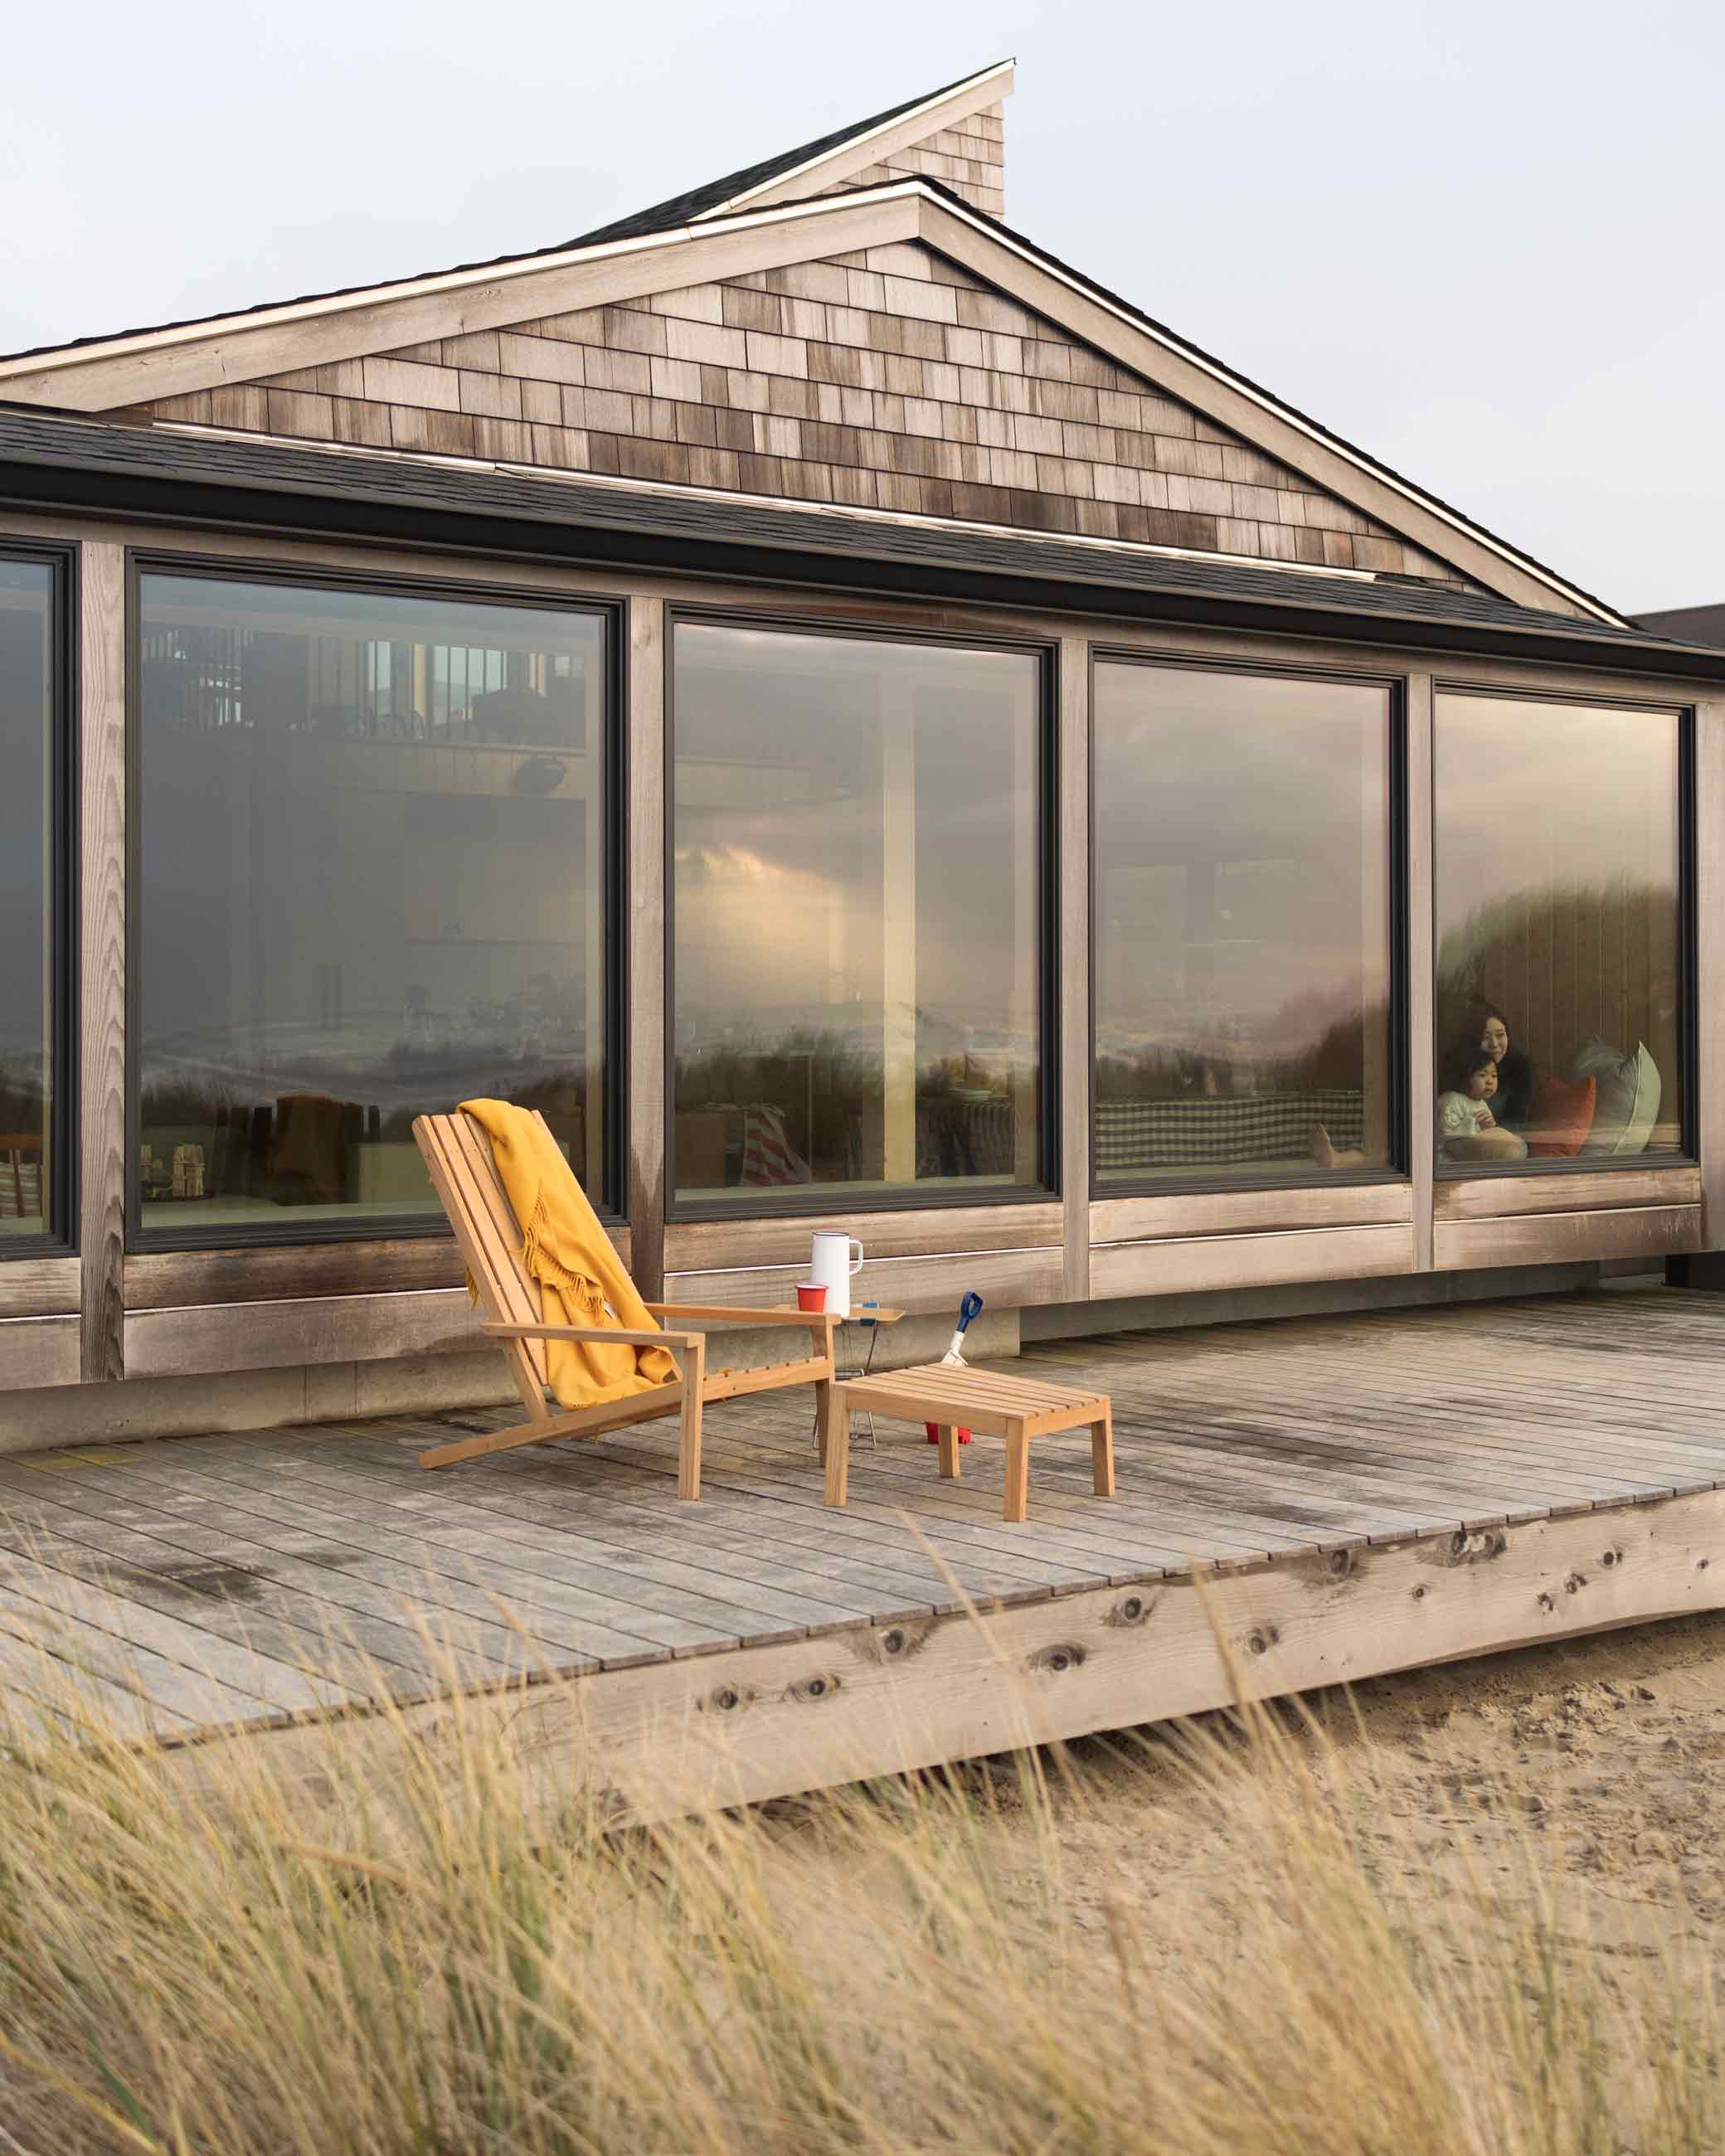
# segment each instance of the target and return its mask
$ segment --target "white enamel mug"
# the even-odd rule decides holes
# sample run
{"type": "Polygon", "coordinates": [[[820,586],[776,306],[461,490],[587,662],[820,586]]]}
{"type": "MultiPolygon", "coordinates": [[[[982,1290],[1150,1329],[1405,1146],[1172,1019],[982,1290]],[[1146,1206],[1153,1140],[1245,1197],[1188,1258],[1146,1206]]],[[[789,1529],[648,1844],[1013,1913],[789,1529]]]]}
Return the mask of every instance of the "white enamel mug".
{"type": "Polygon", "coordinates": [[[850,1314],[850,1281],[863,1265],[863,1247],[857,1240],[836,1231],[814,1231],[812,1237],[812,1250],[809,1280],[824,1285],[827,1290],[826,1309],[829,1314],[846,1318],[850,1314]]]}

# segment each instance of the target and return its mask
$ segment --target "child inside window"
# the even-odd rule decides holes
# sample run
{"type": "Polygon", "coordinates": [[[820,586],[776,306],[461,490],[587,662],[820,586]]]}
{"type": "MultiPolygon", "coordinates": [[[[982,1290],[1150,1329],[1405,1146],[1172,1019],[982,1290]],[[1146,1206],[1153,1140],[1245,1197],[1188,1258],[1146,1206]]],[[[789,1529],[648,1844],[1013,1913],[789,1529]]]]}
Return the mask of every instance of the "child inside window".
{"type": "Polygon", "coordinates": [[[1453,1047],[1440,1074],[1440,1090],[1436,1101],[1437,1136],[1445,1157],[1453,1159],[1525,1158],[1526,1142],[1515,1132],[1499,1127],[1491,1106],[1498,1090],[1497,1061],[1471,1032],[1453,1047]]]}

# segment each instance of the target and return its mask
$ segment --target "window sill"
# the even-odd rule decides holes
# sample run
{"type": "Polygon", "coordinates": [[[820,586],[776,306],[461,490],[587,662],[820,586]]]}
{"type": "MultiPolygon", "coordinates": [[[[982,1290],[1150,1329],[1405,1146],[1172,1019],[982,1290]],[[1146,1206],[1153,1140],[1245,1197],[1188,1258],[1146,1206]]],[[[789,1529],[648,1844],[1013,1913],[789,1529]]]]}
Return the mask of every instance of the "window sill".
{"type": "Polygon", "coordinates": [[[1435,1180],[1440,1186],[1478,1181],[1584,1175],[1699,1172],[1696,1155],[1686,1152],[1651,1154],[1645,1152],[1635,1155],[1588,1155],[1482,1162],[1474,1165],[1439,1162],[1435,1166],[1435,1180]]]}
{"type": "Polygon", "coordinates": [[[1058,1203],[1058,1194],[1045,1186],[996,1186],[984,1183],[979,1186],[931,1185],[888,1189],[871,1185],[860,1188],[854,1198],[829,1186],[809,1196],[793,1195],[798,1186],[739,1188],[734,1199],[677,1199],[667,1208],[666,1225],[793,1219],[831,1220],[834,1225],[894,1214],[1040,1206],[1058,1203]]]}
{"type": "Polygon", "coordinates": [[[1396,1168],[1327,1173],[1314,1164],[1291,1174],[1241,1171],[1235,1173],[1183,1174],[1162,1177],[1092,1175],[1091,1199],[1235,1195],[1245,1193],[1303,1192],[1411,1185],[1409,1177],[1396,1168]]]}

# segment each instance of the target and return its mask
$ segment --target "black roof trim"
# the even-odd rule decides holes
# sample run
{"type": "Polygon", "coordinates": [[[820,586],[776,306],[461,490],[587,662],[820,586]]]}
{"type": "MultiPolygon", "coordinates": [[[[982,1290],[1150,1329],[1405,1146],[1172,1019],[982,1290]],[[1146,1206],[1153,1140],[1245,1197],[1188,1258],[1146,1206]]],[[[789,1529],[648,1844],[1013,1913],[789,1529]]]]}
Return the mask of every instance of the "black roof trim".
{"type": "Polygon", "coordinates": [[[267,313],[283,308],[389,290],[430,279],[476,273],[564,254],[573,250],[673,231],[721,208],[737,197],[794,171],[798,166],[952,92],[1008,64],[999,60],[937,90],[927,91],[892,108],[574,238],[537,248],[328,290],[218,311],[212,314],[86,336],[0,355],[0,360],[49,357],[91,346],[267,313]]]}
{"type": "Polygon", "coordinates": [[[434,458],[396,458],[108,423],[0,406],[0,502],[26,509],[94,511],[141,521],[353,539],[597,566],[653,568],[780,584],[1240,628],[1517,657],[1715,680],[1725,680],[1725,654],[1434,583],[1368,581],[1013,532],[854,516],[725,496],[606,485],[434,458]]]}

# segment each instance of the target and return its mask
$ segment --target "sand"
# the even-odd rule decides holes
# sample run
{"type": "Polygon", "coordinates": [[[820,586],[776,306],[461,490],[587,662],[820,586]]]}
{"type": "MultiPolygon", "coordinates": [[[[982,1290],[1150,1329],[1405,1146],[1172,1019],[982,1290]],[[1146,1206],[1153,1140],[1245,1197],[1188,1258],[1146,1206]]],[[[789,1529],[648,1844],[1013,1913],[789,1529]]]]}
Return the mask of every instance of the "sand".
{"type": "MultiPolygon", "coordinates": [[[[1580,1933],[1606,1950],[1635,1953],[1683,1940],[1717,1953],[1725,1918],[1725,1821],[1717,1763],[1725,1756],[1725,1614],[1630,1630],[1369,1681],[1353,1694],[1321,1694],[1306,1702],[1345,1776],[1370,1782],[1382,1826],[1368,1827],[1368,1842],[1398,1900],[1477,1891],[1482,1879],[1512,1902],[1527,1889],[1528,1837],[1546,1853],[1580,1933]]],[[[1080,1923],[1106,1928],[1109,1903],[1125,1905],[1142,1936],[1178,1940],[1226,1895],[1230,1851],[1206,1806],[1192,1794],[1166,1733],[1151,1731],[1072,1747],[1084,1790],[1055,1799],[1071,1902],[1080,1923]]],[[[1207,1718],[1211,1733],[1228,1734],[1219,1717],[1207,1718]]]]}

